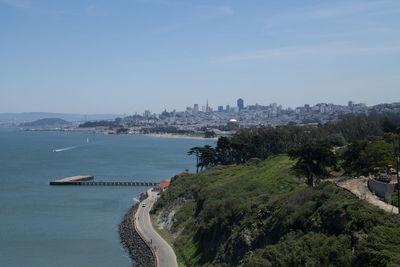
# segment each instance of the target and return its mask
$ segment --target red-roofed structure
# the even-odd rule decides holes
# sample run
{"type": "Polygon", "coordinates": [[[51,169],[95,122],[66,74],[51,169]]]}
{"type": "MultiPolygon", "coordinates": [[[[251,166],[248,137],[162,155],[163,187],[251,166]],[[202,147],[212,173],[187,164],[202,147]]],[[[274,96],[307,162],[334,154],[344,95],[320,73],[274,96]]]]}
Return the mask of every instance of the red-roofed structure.
{"type": "Polygon", "coordinates": [[[171,179],[166,179],[161,183],[157,184],[157,185],[161,190],[165,190],[170,185],[171,179]]]}

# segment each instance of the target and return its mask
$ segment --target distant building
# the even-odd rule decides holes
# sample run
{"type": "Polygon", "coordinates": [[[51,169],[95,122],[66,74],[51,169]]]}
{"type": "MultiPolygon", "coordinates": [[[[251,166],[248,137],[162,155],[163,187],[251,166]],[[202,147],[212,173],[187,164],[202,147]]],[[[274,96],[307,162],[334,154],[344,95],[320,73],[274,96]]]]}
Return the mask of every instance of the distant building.
{"type": "Polygon", "coordinates": [[[156,185],[154,188],[155,191],[162,191],[166,190],[169,186],[171,181],[171,179],[165,179],[164,181],[156,185]]]}
{"type": "Polygon", "coordinates": [[[228,123],[227,124],[227,128],[230,130],[238,130],[239,128],[239,124],[237,120],[235,119],[230,119],[228,123]]]}
{"type": "Polygon", "coordinates": [[[240,111],[244,109],[244,100],[240,98],[237,100],[237,106],[239,110],[240,111]]]}
{"type": "Polygon", "coordinates": [[[206,105],[206,110],[207,114],[209,112],[211,112],[208,102],[208,98],[207,100],[206,105]]]}
{"type": "Polygon", "coordinates": [[[223,106],[218,106],[218,110],[219,112],[223,112],[223,106]]]}
{"type": "Polygon", "coordinates": [[[348,107],[353,107],[353,103],[354,105],[353,101],[348,101],[348,107]]]}
{"type": "Polygon", "coordinates": [[[199,105],[198,104],[194,104],[193,112],[194,111],[196,113],[200,112],[199,111],[199,105]]]}
{"type": "Polygon", "coordinates": [[[150,110],[145,110],[144,113],[144,117],[146,118],[148,118],[152,115],[151,114],[150,110]]]}
{"type": "Polygon", "coordinates": [[[226,112],[230,112],[230,105],[226,105],[226,112]]]}
{"type": "Polygon", "coordinates": [[[238,107],[231,107],[230,110],[230,112],[235,113],[239,111],[238,107]]]}

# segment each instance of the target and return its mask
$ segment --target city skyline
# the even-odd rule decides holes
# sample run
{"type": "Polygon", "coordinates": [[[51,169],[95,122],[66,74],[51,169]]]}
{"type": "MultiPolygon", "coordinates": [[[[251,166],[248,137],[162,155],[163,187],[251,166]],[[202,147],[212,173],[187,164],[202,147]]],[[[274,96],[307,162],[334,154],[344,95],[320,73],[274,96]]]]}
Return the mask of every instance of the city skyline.
{"type": "MultiPolygon", "coordinates": [[[[300,105],[292,107],[290,106],[285,106],[280,103],[273,102],[271,103],[247,103],[244,98],[239,98],[231,102],[235,104],[221,105],[217,103],[214,105],[210,105],[207,97],[205,104],[199,102],[192,104],[188,104],[182,109],[173,108],[169,110],[168,109],[164,109],[159,112],[148,109],[143,110],[143,114],[147,112],[158,114],[167,111],[173,112],[171,111],[181,112],[185,111],[202,112],[210,112],[231,111],[238,112],[246,109],[250,106],[268,107],[272,106],[276,106],[285,109],[293,110],[297,108],[301,108],[307,106],[311,107],[322,104],[329,105],[349,106],[354,105],[359,105],[368,106],[366,102],[359,102],[351,100],[348,100],[343,104],[327,102],[320,102],[311,104],[309,103],[304,103],[300,105]],[[241,104],[238,103],[241,102],[241,104]]],[[[375,105],[383,104],[399,103],[397,102],[393,102],[389,103],[379,103],[375,105]]],[[[135,112],[136,114],[140,114],[140,112],[135,112]]]]}
{"type": "Polygon", "coordinates": [[[11,112],[108,113],[127,114],[149,110],[160,112],[165,109],[184,110],[189,103],[204,103],[208,97],[210,107],[236,105],[235,100],[240,97],[248,103],[280,103],[284,108],[319,103],[346,104],[349,99],[373,105],[396,102],[400,99],[399,61],[400,57],[400,2],[395,0],[358,0],[326,2],[315,0],[300,1],[291,0],[275,2],[258,0],[247,3],[238,0],[221,1],[141,0],[109,2],[101,0],[94,3],[89,1],[11,0],[0,0],[0,109],[0,113],[11,112]]]}
{"type": "Polygon", "coordinates": [[[240,99],[243,100],[243,109],[246,110],[250,106],[269,107],[275,105],[285,110],[293,110],[307,106],[311,107],[322,104],[331,105],[344,106],[348,106],[350,102],[354,104],[360,104],[366,106],[372,106],[384,104],[390,104],[399,103],[400,101],[384,102],[373,104],[357,101],[352,100],[348,100],[343,103],[323,102],[310,103],[310,102],[305,103],[295,106],[288,106],[281,103],[274,102],[266,103],[261,103],[257,102],[253,103],[248,103],[245,98],[241,97],[242,98],[232,99],[229,104],[223,105],[219,103],[209,104],[209,99],[207,98],[204,103],[198,101],[195,103],[187,103],[183,104],[178,107],[152,109],[146,108],[142,110],[127,112],[120,113],[116,112],[99,112],[95,113],[75,112],[64,112],[42,111],[30,110],[18,112],[0,112],[0,114],[12,114],[35,113],[41,113],[68,114],[93,115],[104,114],[109,115],[113,114],[116,115],[127,116],[137,114],[142,115],[147,112],[149,112],[152,114],[160,114],[165,111],[170,112],[176,111],[177,112],[184,112],[190,110],[190,111],[205,112],[210,111],[214,112],[221,111],[220,108],[224,111],[230,110],[237,113],[239,109],[237,101],[240,99]]]}

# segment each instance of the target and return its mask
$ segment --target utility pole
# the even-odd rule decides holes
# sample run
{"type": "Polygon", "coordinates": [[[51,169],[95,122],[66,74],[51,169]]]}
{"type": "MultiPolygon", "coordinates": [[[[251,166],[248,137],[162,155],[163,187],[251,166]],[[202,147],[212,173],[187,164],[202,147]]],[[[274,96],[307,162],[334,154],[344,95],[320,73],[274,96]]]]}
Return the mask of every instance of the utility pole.
{"type": "Polygon", "coordinates": [[[397,187],[398,205],[398,212],[400,215],[400,184],[399,169],[400,151],[400,135],[395,135],[393,138],[393,146],[394,154],[396,162],[396,167],[397,183],[397,187]],[[398,147],[396,150],[396,138],[398,142],[398,147]]]}
{"type": "Polygon", "coordinates": [[[400,149],[400,135],[397,136],[398,142],[398,146],[397,153],[395,150],[395,155],[397,163],[397,170],[396,168],[397,176],[397,185],[398,203],[398,212],[400,215],[400,184],[399,171],[399,167],[400,149]]]}

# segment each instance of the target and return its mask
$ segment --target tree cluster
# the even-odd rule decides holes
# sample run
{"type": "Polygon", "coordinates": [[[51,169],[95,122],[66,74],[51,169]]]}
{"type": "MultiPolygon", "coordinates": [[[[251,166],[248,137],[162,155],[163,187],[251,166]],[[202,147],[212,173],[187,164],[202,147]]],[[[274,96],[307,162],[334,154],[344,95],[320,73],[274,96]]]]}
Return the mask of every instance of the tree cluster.
{"type": "Polygon", "coordinates": [[[393,147],[385,141],[378,141],[374,142],[360,141],[355,140],[348,145],[346,149],[341,158],[342,158],[343,162],[341,166],[347,174],[354,175],[367,175],[374,172],[374,168],[378,168],[382,170],[386,170],[390,165],[394,165],[394,154],[393,147]]]}
{"type": "Polygon", "coordinates": [[[190,130],[186,130],[178,129],[177,127],[173,126],[157,126],[155,127],[150,127],[141,129],[141,133],[147,134],[152,133],[162,134],[163,133],[182,134],[189,134],[194,133],[194,132],[190,130]]]}
{"type": "Polygon", "coordinates": [[[93,127],[98,127],[102,126],[103,127],[116,128],[122,127],[121,122],[117,120],[113,121],[102,120],[100,121],[89,121],[79,125],[80,128],[93,127]]]}
{"type": "Polygon", "coordinates": [[[279,126],[274,128],[262,127],[240,130],[231,137],[219,137],[215,148],[208,145],[203,147],[192,147],[188,155],[195,155],[197,170],[217,165],[242,164],[252,158],[257,158],[264,160],[273,155],[288,153],[291,158],[298,160],[294,168],[296,174],[307,177],[307,184],[311,186],[314,184],[314,178],[320,178],[328,176],[327,167],[335,168],[342,167],[348,174],[359,175],[366,175],[372,172],[375,167],[383,168],[394,163],[394,154],[387,136],[397,135],[399,127],[387,118],[383,118],[372,116],[355,116],[351,115],[330,123],[316,127],[296,126],[279,126]],[[345,152],[335,155],[333,147],[342,147],[345,152]]]}

